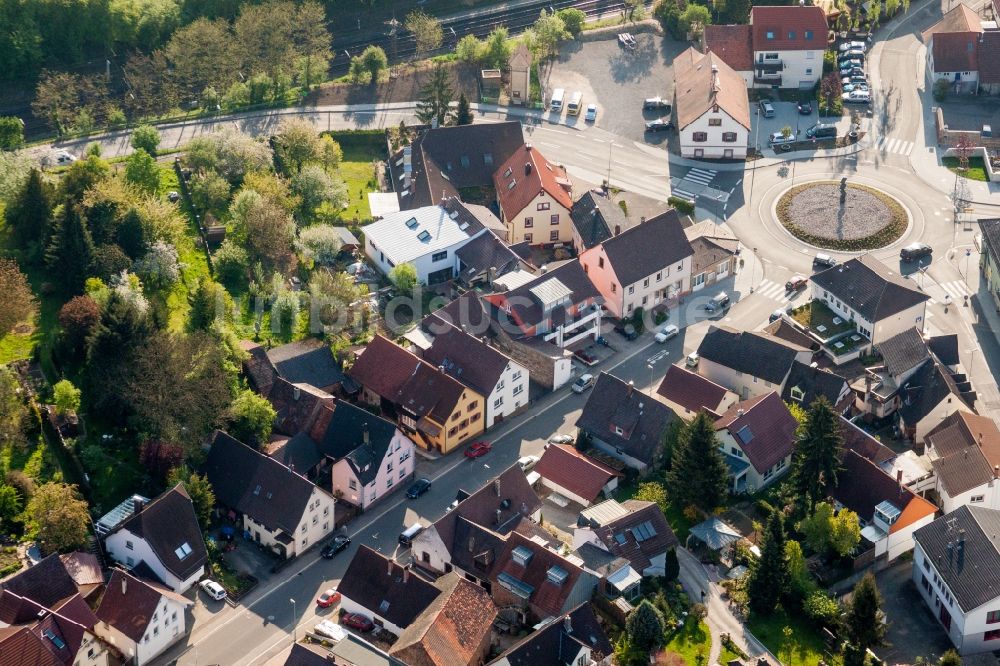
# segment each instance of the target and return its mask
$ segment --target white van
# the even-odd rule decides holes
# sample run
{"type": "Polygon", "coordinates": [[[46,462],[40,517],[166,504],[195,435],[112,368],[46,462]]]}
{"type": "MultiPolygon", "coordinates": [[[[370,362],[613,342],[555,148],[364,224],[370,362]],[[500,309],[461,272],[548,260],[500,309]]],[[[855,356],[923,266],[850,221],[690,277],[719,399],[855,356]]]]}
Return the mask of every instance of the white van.
{"type": "Polygon", "coordinates": [[[578,91],[573,93],[567,106],[567,113],[573,115],[579,115],[582,107],[582,93],[578,91]]]}
{"type": "Polygon", "coordinates": [[[561,113],[563,107],[563,103],[565,95],[565,90],[561,88],[558,88],[553,91],[549,106],[551,111],[561,113]]]}
{"type": "Polygon", "coordinates": [[[419,523],[414,523],[401,533],[398,538],[398,543],[404,547],[410,547],[413,539],[417,537],[425,528],[419,523]]]}

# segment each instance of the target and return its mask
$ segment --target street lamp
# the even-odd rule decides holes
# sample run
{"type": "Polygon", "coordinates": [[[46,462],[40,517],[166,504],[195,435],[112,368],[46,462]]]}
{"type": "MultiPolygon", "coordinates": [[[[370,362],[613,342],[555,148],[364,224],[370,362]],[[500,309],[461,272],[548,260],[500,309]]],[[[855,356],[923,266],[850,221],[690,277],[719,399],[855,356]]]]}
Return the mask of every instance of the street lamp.
{"type": "Polygon", "coordinates": [[[653,374],[654,370],[654,363],[647,363],[647,367],[650,372],[650,389],[649,387],[650,397],[654,396],[653,395],[653,390],[654,378],[653,374]]]}
{"type": "Polygon", "coordinates": [[[751,295],[754,291],[754,287],[756,268],[756,264],[758,263],[757,254],[757,248],[753,246],[752,250],[754,263],[752,266],[751,281],[750,291],[751,295]]]}
{"type": "Polygon", "coordinates": [[[970,358],[968,372],[969,377],[971,378],[972,371],[972,367],[976,351],[977,352],[981,350],[978,346],[977,348],[973,348],[969,350],[967,350],[970,354],[970,358]]]}
{"type": "Polygon", "coordinates": [[[294,598],[290,598],[289,600],[292,606],[293,612],[292,622],[293,638],[293,643],[297,643],[296,628],[296,603],[294,598]]]}

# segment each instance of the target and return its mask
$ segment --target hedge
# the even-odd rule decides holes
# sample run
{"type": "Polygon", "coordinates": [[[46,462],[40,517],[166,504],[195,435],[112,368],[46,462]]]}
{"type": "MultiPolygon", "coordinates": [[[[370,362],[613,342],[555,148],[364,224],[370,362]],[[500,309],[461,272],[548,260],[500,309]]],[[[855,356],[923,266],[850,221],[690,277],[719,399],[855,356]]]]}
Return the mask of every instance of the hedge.
{"type": "Polygon", "coordinates": [[[670,196],[668,199],[668,203],[680,213],[687,214],[689,215],[694,213],[695,207],[694,203],[682,198],[674,196],[670,196]]]}

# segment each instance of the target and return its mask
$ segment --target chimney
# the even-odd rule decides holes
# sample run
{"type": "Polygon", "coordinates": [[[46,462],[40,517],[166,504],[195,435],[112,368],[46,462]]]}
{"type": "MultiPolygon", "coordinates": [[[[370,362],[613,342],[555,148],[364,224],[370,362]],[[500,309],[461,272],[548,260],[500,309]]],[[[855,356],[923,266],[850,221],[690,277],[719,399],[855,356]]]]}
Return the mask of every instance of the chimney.
{"type": "Polygon", "coordinates": [[[994,465],[993,474],[994,472],[994,478],[1000,478],[1000,465],[994,465]]]}
{"type": "Polygon", "coordinates": [[[616,236],[620,234],[621,232],[621,230],[620,225],[616,224],[614,228],[614,235],[616,236]]]}
{"type": "Polygon", "coordinates": [[[495,519],[497,525],[500,525],[501,521],[501,510],[497,509],[495,513],[496,515],[495,519]]]}
{"type": "Polygon", "coordinates": [[[635,381],[631,380],[628,382],[627,393],[627,397],[631,397],[633,393],[634,389],[634,382],[635,381]]]}
{"type": "Polygon", "coordinates": [[[392,574],[392,560],[387,559],[385,562],[385,575],[387,576],[391,576],[392,574]]]}
{"type": "Polygon", "coordinates": [[[121,578],[121,586],[122,596],[126,595],[127,591],[127,578],[128,577],[123,574],[121,578]]]}
{"type": "Polygon", "coordinates": [[[408,582],[409,572],[410,567],[406,565],[403,569],[403,573],[402,580],[403,584],[406,584],[408,582]]]}
{"type": "Polygon", "coordinates": [[[640,216],[640,224],[645,223],[646,219],[646,217],[644,216],[640,216]]]}
{"type": "Polygon", "coordinates": [[[978,439],[977,441],[979,448],[983,448],[983,440],[982,433],[979,433],[978,439]]]}
{"type": "Polygon", "coordinates": [[[896,479],[900,490],[902,490],[903,482],[903,471],[904,470],[901,469],[897,470],[896,479]]]}
{"type": "Polygon", "coordinates": [[[362,434],[363,444],[368,446],[369,442],[369,431],[367,421],[363,426],[363,430],[362,434]]]}
{"type": "Polygon", "coordinates": [[[524,165],[524,170],[525,176],[530,176],[532,171],[532,166],[530,162],[526,162],[524,165]]]}
{"type": "Polygon", "coordinates": [[[532,144],[530,143],[525,143],[525,147],[526,151],[530,152],[532,148],[532,144]]]}
{"type": "Polygon", "coordinates": [[[442,189],[441,202],[442,207],[447,201],[446,190],[442,189]]]}
{"type": "Polygon", "coordinates": [[[742,417],[744,415],[744,411],[743,408],[738,408],[737,411],[737,415],[738,417],[742,417]]]}
{"type": "Polygon", "coordinates": [[[300,399],[301,391],[300,387],[294,385],[293,390],[293,398],[296,402],[300,399]]]}
{"type": "Polygon", "coordinates": [[[500,483],[499,478],[498,478],[494,480],[494,488],[496,496],[500,497],[500,483]]]}
{"type": "Polygon", "coordinates": [[[965,537],[966,531],[963,529],[959,529],[959,538],[958,542],[960,550],[964,549],[965,537]]]}
{"type": "Polygon", "coordinates": [[[563,626],[564,630],[567,634],[572,634],[572,623],[571,618],[568,613],[564,618],[563,622],[563,626]]]}
{"type": "Polygon", "coordinates": [[[139,514],[143,511],[145,504],[144,500],[138,496],[133,496],[132,500],[133,508],[133,515],[139,514]]]}

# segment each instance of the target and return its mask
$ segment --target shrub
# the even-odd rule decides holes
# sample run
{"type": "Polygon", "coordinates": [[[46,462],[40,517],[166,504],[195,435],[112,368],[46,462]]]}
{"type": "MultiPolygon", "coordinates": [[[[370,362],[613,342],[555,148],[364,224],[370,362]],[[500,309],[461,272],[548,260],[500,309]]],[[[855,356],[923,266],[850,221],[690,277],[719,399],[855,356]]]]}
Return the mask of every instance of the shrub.
{"type": "Polygon", "coordinates": [[[932,93],[934,100],[938,102],[942,102],[947,98],[950,87],[948,80],[944,79],[937,79],[934,84],[932,93]]]}
{"type": "Polygon", "coordinates": [[[670,196],[668,199],[668,203],[680,213],[689,215],[694,213],[695,207],[694,203],[680,197],[670,196]]]}
{"type": "Polygon", "coordinates": [[[299,233],[299,243],[300,249],[306,257],[320,264],[333,264],[342,246],[342,241],[336,228],[331,225],[318,224],[301,229],[299,233]]]}
{"type": "Polygon", "coordinates": [[[807,616],[816,623],[828,626],[834,626],[840,617],[840,607],[837,601],[826,593],[822,591],[816,591],[807,597],[803,605],[803,609],[807,616]]]}
{"type": "Polygon", "coordinates": [[[227,238],[213,255],[215,271],[219,280],[228,285],[238,284],[246,279],[249,262],[249,258],[245,248],[227,238]]]}

